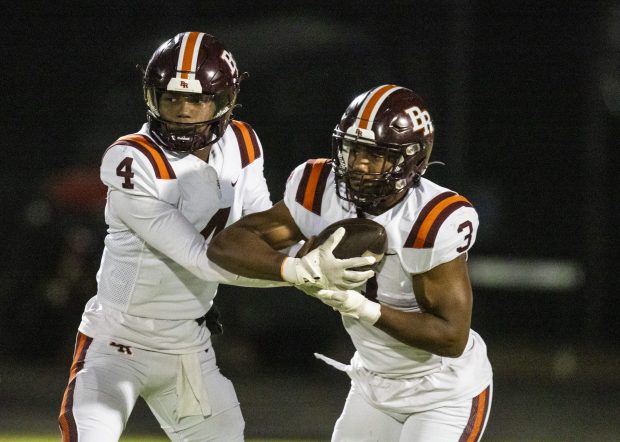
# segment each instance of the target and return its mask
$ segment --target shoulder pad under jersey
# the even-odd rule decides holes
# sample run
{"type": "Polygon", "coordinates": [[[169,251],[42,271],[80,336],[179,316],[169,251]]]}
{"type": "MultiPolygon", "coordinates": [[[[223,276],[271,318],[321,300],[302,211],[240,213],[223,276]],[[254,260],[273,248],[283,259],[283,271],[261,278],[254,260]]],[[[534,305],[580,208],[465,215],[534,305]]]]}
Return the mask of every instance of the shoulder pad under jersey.
{"type": "Polygon", "coordinates": [[[317,215],[321,215],[321,208],[323,196],[326,188],[327,181],[332,170],[330,159],[319,158],[321,159],[311,159],[296,168],[291,174],[288,180],[285,193],[287,204],[290,210],[292,204],[296,203],[305,209],[317,215]]]}
{"type": "Polygon", "coordinates": [[[262,152],[260,143],[256,134],[252,127],[247,123],[236,120],[232,120],[230,125],[237,140],[241,161],[241,167],[243,168],[252,163],[253,161],[262,156],[262,152]]]}
{"type": "Polygon", "coordinates": [[[165,190],[176,183],[176,176],[174,170],[162,149],[155,144],[149,137],[141,134],[132,134],[120,138],[109,147],[103,155],[101,167],[101,179],[108,187],[124,191],[131,194],[152,196],[166,200],[163,196],[171,193],[165,190]]]}
{"type": "Polygon", "coordinates": [[[442,263],[447,262],[468,251],[475,241],[479,221],[477,213],[470,202],[466,198],[448,190],[439,194],[426,203],[416,218],[403,245],[403,266],[411,273],[418,273],[426,271],[442,263]]]}

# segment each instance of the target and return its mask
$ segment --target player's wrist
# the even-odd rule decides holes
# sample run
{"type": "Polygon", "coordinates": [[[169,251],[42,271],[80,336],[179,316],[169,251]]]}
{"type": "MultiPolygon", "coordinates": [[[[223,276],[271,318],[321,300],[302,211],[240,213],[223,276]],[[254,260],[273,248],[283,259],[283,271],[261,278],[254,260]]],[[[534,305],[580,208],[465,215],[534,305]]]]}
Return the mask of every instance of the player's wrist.
{"type": "Polygon", "coordinates": [[[280,275],[283,281],[289,282],[293,284],[299,284],[304,283],[298,275],[297,268],[299,264],[300,259],[291,257],[285,257],[281,264],[280,269],[280,275]]]}
{"type": "Polygon", "coordinates": [[[381,306],[379,303],[368,300],[362,304],[359,313],[359,319],[372,325],[373,325],[377,322],[381,315],[381,306]]]}

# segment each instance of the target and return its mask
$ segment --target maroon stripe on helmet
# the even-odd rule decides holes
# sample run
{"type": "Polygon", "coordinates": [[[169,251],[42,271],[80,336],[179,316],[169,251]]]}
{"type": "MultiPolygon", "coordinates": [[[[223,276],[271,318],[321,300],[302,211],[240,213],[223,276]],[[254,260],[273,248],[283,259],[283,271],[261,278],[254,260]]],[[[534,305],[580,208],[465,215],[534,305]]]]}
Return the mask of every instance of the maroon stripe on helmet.
{"type": "Polygon", "coordinates": [[[76,378],[77,374],[82,370],[87,352],[89,347],[93,339],[79,332],[77,333],[76,342],[73,359],[70,371],[69,381],[64,393],[61,405],[61,411],[58,420],[63,442],[78,442],[77,428],[73,412],[73,403],[76,378]]]}
{"type": "Polygon", "coordinates": [[[405,242],[404,247],[413,247],[413,244],[425,219],[428,215],[439,202],[451,196],[455,195],[455,192],[443,192],[432,199],[426,204],[418,216],[406,241],[405,242]]]}
{"type": "Polygon", "coordinates": [[[175,179],[176,177],[174,170],[162,150],[149,138],[140,134],[135,134],[120,138],[107,149],[109,149],[115,146],[124,145],[128,145],[133,147],[143,153],[152,165],[155,175],[159,179],[175,179]]]}
{"type": "Polygon", "coordinates": [[[424,241],[424,244],[422,248],[432,248],[438,233],[439,229],[448,216],[461,207],[472,207],[472,204],[467,201],[457,201],[444,208],[434,221],[424,241]]]}
{"type": "Polygon", "coordinates": [[[322,214],[321,213],[321,209],[322,201],[326,186],[327,180],[332,170],[331,164],[331,160],[328,160],[323,166],[320,173],[317,184],[314,198],[312,206],[312,212],[318,215],[322,214]]]}
{"type": "Polygon", "coordinates": [[[469,420],[458,442],[476,442],[480,440],[485,424],[490,404],[490,385],[481,393],[472,399],[472,403],[469,420]]]}

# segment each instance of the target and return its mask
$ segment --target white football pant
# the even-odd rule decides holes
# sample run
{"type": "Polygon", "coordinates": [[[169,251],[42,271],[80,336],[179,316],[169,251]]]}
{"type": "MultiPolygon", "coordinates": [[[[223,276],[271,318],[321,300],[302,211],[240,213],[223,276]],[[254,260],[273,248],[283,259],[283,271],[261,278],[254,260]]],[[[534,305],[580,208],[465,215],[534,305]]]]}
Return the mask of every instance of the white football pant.
{"type": "MultiPolygon", "coordinates": [[[[143,397],[171,441],[217,441],[228,442],[244,440],[244,422],[237,397],[232,383],[220,373],[212,347],[198,354],[195,366],[201,375],[205,403],[200,403],[208,416],[203,416],[200,411],[192,415],[180,417],[176,414],[181,406],[177,393],[179,389],[179,366],[180,355],[168,354],[121,346],[103,339],[92,339],[79,332],[69,383],[63,399],[59,421],[64,442],[118,442],[139,395],[143,397]]],[[[185,384],[182,389],[191,392],[195,385],[185,384]]]]}
{"type": "Polygon", "coordinates": [[[476,397],[427,411],[404,415],[384,412],[368,404],[352,385],[342,413],[336,423],[331,441],[336,442],[478,442],[484,431],[488,419],[492,396],[492,384],[476,397]]]}

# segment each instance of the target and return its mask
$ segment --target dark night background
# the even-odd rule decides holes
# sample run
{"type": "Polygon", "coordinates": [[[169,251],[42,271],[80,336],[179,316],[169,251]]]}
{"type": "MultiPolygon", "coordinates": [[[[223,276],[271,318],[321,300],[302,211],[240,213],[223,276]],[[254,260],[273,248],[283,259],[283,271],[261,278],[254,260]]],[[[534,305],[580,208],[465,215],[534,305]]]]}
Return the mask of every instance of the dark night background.
{"type": "MultiPolygon", "coordinates": [[[[0,166],[1,237],[0,298],[0,430],[55,431],[55,418],[68,372],[76,328],[85,302],[96,292],[95,277],[106,228],[98,169],[101,153],[119,136],[137,131],[145,119],[139,70],[159,44],[181,31],[198,30],[216,35],[234,55],[240,69],[251,74],[243,84],[235,117],[253,125],[265,149],[265,171],[274,203],[281,198],[288,173],[305,159],[330,156],[331,132],[349,102],[360,93],[385,82],[410,87],[427,100],[437,133],[432,158],[447,165],[431,167],[425,176],[468,197],[479,211],[482,224],[470,259],[475,296],[473,327],[485,338],[496,374],[494,402],[486,440],[620,440],[620,352],[618,252],[618,140],[620,133],[620,2],[567,0],[487,2],[466,0],[357,2],[211,2],[134,2],[21,4],[4,10],[0,23],[2,72],[1,118],[4,160],[0,166]],[[15,384],[33,385],[25,394],[15,384]]],[[[315,350],[346,362],[352,350],[335,312],[290,289],[255,291],[222,286],[215,302],[223,314],[226,332],[215,341],[221,368],[236,384],[247,423],[247,437],[310,437],[327,439],[346,395],[349,379],[312,358],[315,350]],[[257,395],[263,398],[262,411],[253,410],[257,395]]],[[[139,405],[128,431],[157,432],[157,424],[139,405]]]]}

